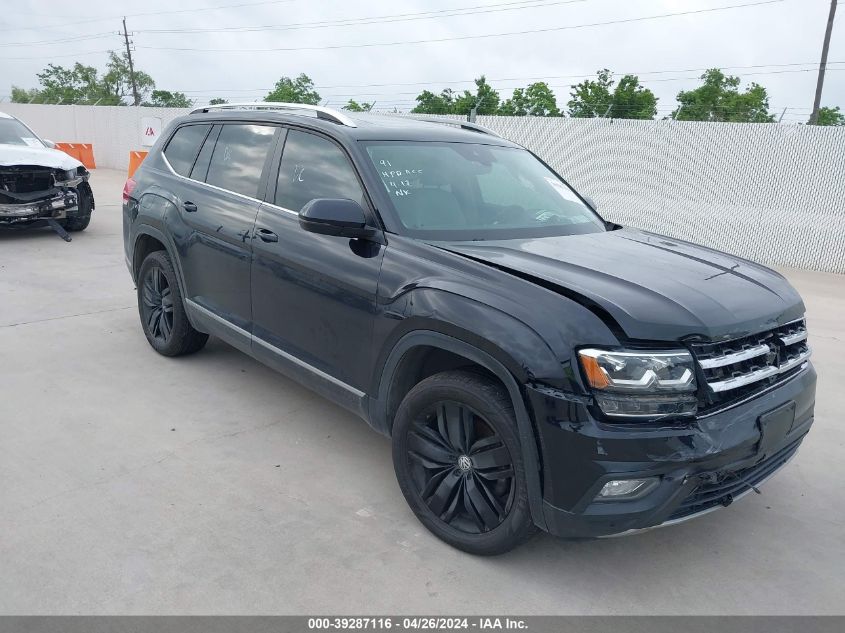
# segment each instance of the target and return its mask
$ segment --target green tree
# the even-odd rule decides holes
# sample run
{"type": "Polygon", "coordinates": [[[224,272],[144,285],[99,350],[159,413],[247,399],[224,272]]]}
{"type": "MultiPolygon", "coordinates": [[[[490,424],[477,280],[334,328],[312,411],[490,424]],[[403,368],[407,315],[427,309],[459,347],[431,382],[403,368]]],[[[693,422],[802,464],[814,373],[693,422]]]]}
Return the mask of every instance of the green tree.
{"type": "Polygon", "coordinates": [[[342,108],[347,111],[356,112],[370,112],[374,104],[365,102],[359,103],[352,99],[349,99],[348,103],[342,108]]]}
{"type": "Polygon", "coordinates": [[[11,101],[14,103],[43,103],[43,101],[39,100],[41,94],[39,90],[33,88],[31,89],[26,89],[13,85],[11,91],[11,101]]]}
{"type": "Polygon", "coordinates": [[[218,98],[220,97],[216,98],[212,98],[209,102],[209,105],[216,105],[227,104],[228,100],[224,98],[218,98]]]}
{"type": "Polygon", "coordinates": [[[571,100],[567,103],[569,116],[577,118],[592,118],[605,116],[613,105],[611,91],[613,84],[612,75],[608,69],[598,71],[596,80],[586,80],[575,86],[570,94],[571,100]]]}
{"type": "Polygon", "coordinates": [[[16,102],[52,103],[63,103],[67,104],[85,102],[93,102],[105,96],[103,87],[97,76],[96,68],[89,66],[85,66],[77,62],[71,67],[67,68],[59,65],[49,64],[42,72],[37,74],[41,88],[26,90],[18,88],[13,90],[12,100],[16,102]]]}
{"type": "Polygon", "coordinates": [[[469,115],[472,109],[476,107],[476,114],[481,115],[493,115],[497,114],[499,108],[500,98],[499,93],[487,83],[486,77],[483,75],[475,80],[476,89],[475,93],[465,90],[463,94],[455,99],[453,106],[453,114],[469,115]]]}
{"type": "Polygon", "coordinates": [[[818,119],[816,124],[822,126],[845,126],[845,114],[840,112],[840,108],[838,106],[834,107],[820,107],[818,119]]]}
{"type": "Polygon", "coordinates": [[[720,70],[715,68],[706,71],[701,77],[703,84],[692,90],[679,92],[677,99],[680,105],[673,113],[673,118],[680,120],[740,122],[774,122],[774,115],[769,113],[769,103],[766,89],[758,84],[752,82],[744,92],[739,92],[740,78],[726,75],[720,70]]]}
{"type": "Polygon", "coordinates": [[[529,85],[526,89],[518,88],[514,90],[512,97],[501,104],[498,113],[502,115],[515,116],[560,116],[554,93],[545,82],[536,82],[529,85]]]}
{"type": "Polygon", "coordinates": [[[571,100],[567,103],[569,115],[576,118],[590,118],[603,117],[629,119],[653,119],[656,113],[657,98],[651,91],[640,84],[638,77],[631,75],[624,75],[617,85],[611,72],[606,68],[597,72],[596,80],[586,80],[575,86],[571,94],[571,100]]]}
{"type": "MultiPolygon", "coordinates": [[[[125,53],[122,57],[110,51],[105,73],[100,77],[95,67],[76,63],[71,67],[49,64],[42,72],[37,73],[40,89],[24,89],[13,86],[12,95],[13,101],[18,102],[81,104],[122,105],[126,103],[125,98],[132,94],[131,80],[125,53]]],[[[156,84],[146,72],[138,70],[134,73],[140,97],[145,96],[156,84]]]]}
{"type": "Polygon", "coordinates": [[[653,119],[657,112],[657,99],[652,91],[643,87],[635,75],[624,75],[613,91],[613,104],[610,115],[612,118],[629,119],[653,119]]]}
{"type": "Polygon", "coordinates": [[[276,83],[273,90],[265,97],[265,101],[272,102],[299,103],[315,105],[320,102],[320,95],[314,88],[313,81],[303,73],[294,79],[284,76],[279,79],[276,83]]]}
{"type": "Polygon", "coordinates": [[[424,90],[421,94],[416,97],[417,105],[412,110],[413,113],[426,114],[449,114],[453,113],[454,107],[454,94],[451,89],[445,89],[439,95],[435,94],[428,90],[424,90]]]}
{"type": "MultiPolygon", "coordinates": [[[[129,67],[128,56],[125,52],[119,55],[110,50],[105,74],[102,79],[102,84],[106,95],[105,99],[114,105],[120,105],[128,102],[133,103],[133,91],[132,78],[129,67]]],[[[138,93],[138,103],[144,100],[149,92],[155,88],[155,83],[150,75],[136,68],[133,73],[138,93]]]]}
{"type": "Polygon", "coordinates": [[[151,98],[149,102],[142,103],[143,106],[179,108],[187,108],[192,106],[192,102],[184,93],[178,92],[172,92],[164,90],[153,90],[151,94],[151,98]]]}

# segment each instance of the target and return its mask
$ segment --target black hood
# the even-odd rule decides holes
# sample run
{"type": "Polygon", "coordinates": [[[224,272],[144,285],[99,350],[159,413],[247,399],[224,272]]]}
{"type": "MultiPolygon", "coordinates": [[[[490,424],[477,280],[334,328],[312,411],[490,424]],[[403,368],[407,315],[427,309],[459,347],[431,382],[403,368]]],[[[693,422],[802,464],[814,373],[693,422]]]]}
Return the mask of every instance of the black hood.
{"type": "Polygon", "coordinates": [[[648,340],[677,340],[694,336],[715,340],[737,337],[764,330],[801,317],[805,310],[800,296],[781,275],[763,266],[704,247],[633,229],[622,229],[592,234],[495,241],[455,242],[436,242],[436,246],[495,266],[518,275],[561,288],[566,294],[578,296],[587,305],[595,304],[608,313],[630,338],[648,340]]]}

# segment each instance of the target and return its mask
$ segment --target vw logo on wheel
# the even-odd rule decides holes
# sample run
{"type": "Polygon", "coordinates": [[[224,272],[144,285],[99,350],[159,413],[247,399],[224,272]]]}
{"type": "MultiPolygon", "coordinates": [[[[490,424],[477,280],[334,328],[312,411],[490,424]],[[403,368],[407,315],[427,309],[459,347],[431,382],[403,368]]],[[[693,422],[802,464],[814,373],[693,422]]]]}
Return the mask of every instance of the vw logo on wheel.
{"type": "Polygon", "coordinates": [[[472,469],[472,462],[469,456],[465,455],[462,455],[458,458],[457,465],[460,470],[464,472],[468,471],[472,469]]]}

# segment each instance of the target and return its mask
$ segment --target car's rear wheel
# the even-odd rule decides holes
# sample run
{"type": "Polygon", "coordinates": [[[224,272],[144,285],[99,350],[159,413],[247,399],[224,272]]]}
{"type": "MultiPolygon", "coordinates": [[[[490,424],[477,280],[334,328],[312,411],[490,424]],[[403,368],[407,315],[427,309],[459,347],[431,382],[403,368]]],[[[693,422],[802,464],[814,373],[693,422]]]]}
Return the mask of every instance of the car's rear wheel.
{"type": "Polygon", "coordinates": [[[149,254],[144,260],[140,268],[138,279],[137,294],[140,318],[145,335],[151,346],[160,353],[167,356],[177,356],[196,352],[204,346],[209,336],[194,329],[187,318],[175,271],[168,255],[163,251],[156,251],[149,254]]]}
{"type": "Polygon", "coordinates": [[[474,554],[490,555],[503,553],[519,545],[537,531],[530,516],[524,470],[513,408],[509,397],[499,383],[483,375],[467,371],[448,371],[423,380],[408,393],[397,411],[392,433],[394,467],[400,487],[411,508],[422,523],[437,536],[455,547],[474,554]]]}

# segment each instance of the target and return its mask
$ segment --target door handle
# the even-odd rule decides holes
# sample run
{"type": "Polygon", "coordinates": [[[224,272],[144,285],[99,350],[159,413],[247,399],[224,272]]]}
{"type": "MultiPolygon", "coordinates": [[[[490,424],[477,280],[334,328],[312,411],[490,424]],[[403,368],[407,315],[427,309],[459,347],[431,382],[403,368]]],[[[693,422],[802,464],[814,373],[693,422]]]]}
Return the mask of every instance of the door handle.
{"type": "Polygon", "coordinates": [[[256,234],[262,241],[267,242],[278,242],[278,235],[270,230],[264,228],[260,228],[256,230],[256,234]]]}
{"type": "Polygon", "coordinates": [[[188,201],[187,201],[183,203],[183,207],[186,212],[195,212],[197,211],[197,207],[195,203],[188,201]]]}

